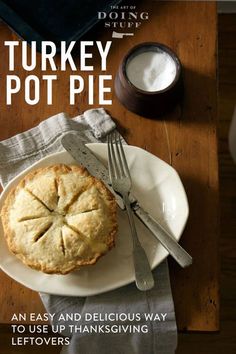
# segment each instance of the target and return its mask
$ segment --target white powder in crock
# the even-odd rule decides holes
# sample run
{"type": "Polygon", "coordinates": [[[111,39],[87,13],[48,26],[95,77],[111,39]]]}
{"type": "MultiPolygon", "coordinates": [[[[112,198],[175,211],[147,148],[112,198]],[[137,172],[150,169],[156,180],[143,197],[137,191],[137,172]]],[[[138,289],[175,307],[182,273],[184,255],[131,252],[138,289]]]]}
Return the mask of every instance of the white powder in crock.
{"type": "Polygon", "coordinates": [[[142,90],[151,92],[156,91],[162,90],[166,88],[173,82],[176,75],[176,66],[174,61],[171,56],[167,53],[162,51],[158,52],[152,51],[148,51],[136,55],[127,63],[126,70],[127,76],[131,83],[138,88],[142,90]]]}

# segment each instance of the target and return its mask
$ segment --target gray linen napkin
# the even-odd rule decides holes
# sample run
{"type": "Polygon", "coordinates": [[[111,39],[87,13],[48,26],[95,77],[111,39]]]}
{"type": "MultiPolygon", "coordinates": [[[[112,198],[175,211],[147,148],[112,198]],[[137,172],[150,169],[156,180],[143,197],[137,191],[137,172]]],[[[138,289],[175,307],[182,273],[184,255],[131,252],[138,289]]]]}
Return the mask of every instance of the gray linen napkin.
{"type": "MultiPolygon", "coordinates": [[[[167,261],[165,261],[153,271],[156,286],[149,292],[139,292],[133,284],[99,295],[88,297],[67,297],[44,294],[40,294],[46,309],[49,313],[56,313],[53,324],[58,324],[58,316],[62,313],[79,313],[83,316],[87,313],[114,314],[138,314],[151,313],[155,314],[168,313],[164,321],[145,321],[142,315],[138,323],[140,326],[147,325],[148,333],[111,333],[107,334],[95,333],[76,333],[72,335],[70,346],[63,346],[63,354],[148,354],[171,354],[175,352],[177,341],[177,335],[174,308],[170,285],[167,261]]],[[[87,110],[83,115],[70,119],[63,113],[58,114],[44,121],[34,128],[4,141],[0,142],[0,181],[3,187],[17,174],[38,160],[49,154],[63,149],[60,143],[60,138],[63,133],[73,130],[77,131],[83,140],[92,141],[105,141],[107,133],[116,126],[104,109],[87,110]]],[[[119,319],[114,322],[101,320],[101,325],[127,325],[131,322],[119,319]]],[[[68,335],[68,321],[64,334],[68,335]]],[[[99,324],[99,322],[90,321],[90,325],[99,324]]],[[[78,325],[78,322],[72,320],[70,324],[78,325]]]]}

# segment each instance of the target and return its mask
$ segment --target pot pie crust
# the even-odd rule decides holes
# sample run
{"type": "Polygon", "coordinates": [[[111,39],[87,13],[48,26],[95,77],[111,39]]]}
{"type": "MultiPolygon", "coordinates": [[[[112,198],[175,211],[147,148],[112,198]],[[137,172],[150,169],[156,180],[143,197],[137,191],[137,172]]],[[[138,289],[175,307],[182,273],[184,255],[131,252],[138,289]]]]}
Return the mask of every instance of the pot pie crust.
{"type": "Polygon", "coordinates": [[[81,266],[93,264],[110,249],[114,246],[117,231],[116,210],[116,203],[114,197],[101,181],[90,175],[84,167],[74,165],[70,166],[60,164],[39,169],[26,175],[16,188],[11,190],[4,203],[1,214],[4,232],[9,249],[25,264],[35,269],[51,274],[66,274],[81,266]]]}

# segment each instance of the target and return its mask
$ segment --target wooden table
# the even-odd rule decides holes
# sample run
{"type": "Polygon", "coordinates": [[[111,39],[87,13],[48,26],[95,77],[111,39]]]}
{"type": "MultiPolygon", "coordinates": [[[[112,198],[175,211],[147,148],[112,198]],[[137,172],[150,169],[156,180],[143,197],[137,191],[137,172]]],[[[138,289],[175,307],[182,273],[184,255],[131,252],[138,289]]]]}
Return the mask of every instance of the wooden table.
{"type": "MultiPolygon", "coordinates": [[[[214,2],[139,2],[139,10],[149,12],[150,19],[142,24],[141,28],[135,32],[135,36],[122,39],[114,39],[109,57],[108,74],[114,75],[123,56],[133,45],[146,41],[157,41],[166,44],[176,52],[184,67],[185,97],[183,107],[178,107],[163,120],[151,120],[140,117],[127,110],[118,102],[113,89],[112,93],[113,105],[107,109],[115,119],[129,143],[144,148],[171,164],[179,173],[186,189],[190,206],[190,217],[180,243],[193,255],[194,263],[190,268],[183,270],[170,259],[171,281],[179,330],[196,331],[218,331],[219,321],[218,236],[219,232],[218,217],[218,174],[216,129],[217,125],[216,96],[216,45],[217,23],[216,6],[214,2]]],[[[42,84],[40,103],[32,107],[25,103],[23,93],[15,96],[12,106],[6,106],[4,88],[5,76],[8,72],[8,58],[7,51],[3,44],[3,40],[18,40],[17,36],[5,25],[1,22],[0,27],[1,54],[0,77],[0,140],[4,139],[33,127],[49,116],[62,111],[66,112],[72,117],[89,108],[85,91],[78,97],[75,105],[68,105],[68,77],[71,73],[70,69],[57,75],[59,80],[55,83],[52,106],[45,105],[45,84],[42,84]]],[[[23,287],[1,272],[0,277],[1,284],[0,299],[1,314],[0,323],[9,323],[13,312],[40,312],[44,310],[37,293],[23,287]]],[[[100,28],[95,35],[87,35],[88,39],[105,41],[111,38],[111,31],[100,28]]],[[[16,63],[18,76],[22,79],[28,74],[21,68],[21,51],[17,48],[16,63]]],[[[39,66],[31,73],[41,77],[39,66]]],[[[95,72],[99,73],[98,63],[95,59],[95,72]]]]}

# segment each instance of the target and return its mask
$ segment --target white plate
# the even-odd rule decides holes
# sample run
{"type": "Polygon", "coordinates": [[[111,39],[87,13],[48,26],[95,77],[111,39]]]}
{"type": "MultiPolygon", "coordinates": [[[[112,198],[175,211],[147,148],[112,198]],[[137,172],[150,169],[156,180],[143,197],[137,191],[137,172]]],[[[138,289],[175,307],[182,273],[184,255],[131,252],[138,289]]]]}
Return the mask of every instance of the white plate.
{"type": "MultiPolygon", "coordinates": [[[[17,281],[34,290],[53,294],[75,296],[88,296],[108,291],[125,285],[134,281],[134,275],[132,259],[132,243],[126,213],[119,210],[118,215],[119,230],[117,240],[116,247],[103,257],[93,266],[88,266],[67,275],[48,275],[27,267],[12,254],[8,250],[3,233],[2,225],[0,225],[0,266],[4,272],[17,281]]],[[[124,146],[133,181],[133,192],[145,209],[175,235],[174,236],[178,241],[185,226],[188,216],[188,204],[186,194],[180,179],[176,171],[166,163],[153,155],[139,148],[131,146],[124,146]]],[[[145,249],[153,269],[167,257],[168,253],[142,223],[136,220],[137,231],[142,244],[145,249]]],[[[0,199],[0,209],[10,189],[15,186],[24,175],[37,168],[59,163],[71,164],[75,162],[65,150],[51,155],[39,161],[12,180],[4,190],[0,199]]],[[[107,158],[106,144],[88,144],[89,148],[105,163],[107,158]]]]}

